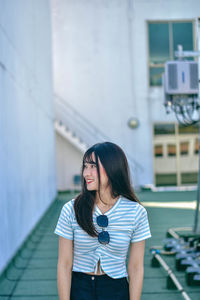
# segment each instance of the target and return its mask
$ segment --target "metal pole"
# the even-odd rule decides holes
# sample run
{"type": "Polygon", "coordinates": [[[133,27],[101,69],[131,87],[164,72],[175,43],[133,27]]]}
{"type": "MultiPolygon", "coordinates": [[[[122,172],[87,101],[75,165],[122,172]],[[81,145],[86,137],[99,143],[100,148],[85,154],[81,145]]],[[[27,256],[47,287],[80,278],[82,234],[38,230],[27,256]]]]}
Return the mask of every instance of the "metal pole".
{"type": "Polygon", "coordinates": [[[197,194],[197,198],[195,214],[194,229],[193,228],[194,233],[199,233],[200,231],[198,228],[199,213],[200,199],[200,122],[197,124],[199,125],[199,129],[198,144],[198,150],[199,168],[198,177],[197,194]]]}
{"type": "MultiPolygon", "coordinates": [[[[195,215],[194,226],[194,230],[193,228],[194,233],[195,233],[199,232],[198,225],[199,218],[199,214],[200,196],[200,119],[198,123],[199,127],[198,144],[198,153],[199,165],[198,180],[197,191],[196,208],[195,215]]],[[[199,18],[196,18],[196,47],[199,53],[200,47],[200,22],[199,18]]],[[[200,58],[198,55],[198,65],[200,66],[200,58]]],[[[199,74],[198,74],[200,77],[200,67],[199,69],[199,74]]],[[[199,92],[199,99],[200,97],[200,90],[199,92]]]]}
{"type": "Polygon", "coordinates": [[[155,258],[159,261],[160,265],[167,271],[169,277],[170,277],[177,288],[181,293],[184,299],[187,300],[191,300],[191,299],[187,293],[185,291],[173,272],[170,268],[158,253],[157,255],[156,252],[151,252],[153,253],[155,258]]]}
{"type": "Polygon", "coordinates": [[[181,186],[181,172],[180,157],[180,141],[179,136],[178,125],[176,122],[175,127],[175,137],[176,141],[175,139],[176,147],[176,161],[177,173],[176,171],[177,175],[177,186],[181,186]]]}

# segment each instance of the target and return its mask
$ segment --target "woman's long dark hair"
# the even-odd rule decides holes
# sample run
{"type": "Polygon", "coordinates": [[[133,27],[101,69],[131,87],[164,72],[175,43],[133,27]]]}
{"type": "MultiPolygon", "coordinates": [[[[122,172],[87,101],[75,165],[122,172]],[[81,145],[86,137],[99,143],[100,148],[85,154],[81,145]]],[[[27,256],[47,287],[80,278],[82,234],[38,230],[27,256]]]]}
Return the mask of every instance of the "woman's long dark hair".
{"type": "Polygon", "coordinates": [[[111,188],[112,197],[115,198],[119,196],[123,196],[131,201],[138,202],[140,203],[135,194],[132,186],[130,180],[130,174],[127,160],[125,155],[123,151],[120,147],[113,143],[109,142],[102,142],[94,145],[86,151],[83,157],[82,172],[82,192],[76,197],[74,206],[76,218],[78,223],[83,230],[93,237],[97,236],[97,232],[94,226],[93,221],[93,210],[96,196],[96,192],[98,192],[100,197],[100,174],[99,170],[98,157],[106,172],[111,188]],[[99,186],[97,191],[88,191],[85,180],[83,176],[84,166],[85,163],[94,163],[92,159],[92,153],[94,153],[95,161],[97,169],[99,186]]]}

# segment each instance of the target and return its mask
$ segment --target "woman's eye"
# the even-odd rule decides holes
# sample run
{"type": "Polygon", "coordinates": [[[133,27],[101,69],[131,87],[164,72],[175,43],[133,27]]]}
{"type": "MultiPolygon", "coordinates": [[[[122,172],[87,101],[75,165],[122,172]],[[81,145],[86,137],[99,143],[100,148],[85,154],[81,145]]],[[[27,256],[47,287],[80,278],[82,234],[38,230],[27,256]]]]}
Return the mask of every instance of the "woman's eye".
{"type": "Polygon", "coordinates": [[[96,168],[96,165],[92,165],[92,168],[96,168]]]}

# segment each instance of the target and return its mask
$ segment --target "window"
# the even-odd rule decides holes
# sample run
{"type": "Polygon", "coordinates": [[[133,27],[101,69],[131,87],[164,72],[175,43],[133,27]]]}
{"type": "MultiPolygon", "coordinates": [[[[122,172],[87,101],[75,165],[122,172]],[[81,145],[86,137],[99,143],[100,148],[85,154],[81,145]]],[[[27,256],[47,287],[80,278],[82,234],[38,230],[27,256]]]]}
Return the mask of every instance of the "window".
{"type": "Polygon", "coordinates": [[[174,144],[168,144],[167,146],[167,150],[168,156],[176,156],[176,145],[174,144]]]}
{"type": "Polygon", "coordinates": [[[156,176],[155,175],[156,186],[176,186],[177,184],[177,174],[171,173],[169,174],[155,174],[156,176]]]}
{"type": "Polygon", "coordinates": [[[149,55],[149,82],[150,86],[158,86],[162,85],[162,74],[164,71],[164,63],[169,60],[174,60],[174,52],[179,44],[183,46],[183,50],[194,50],[193,31],[193,25],[192,21],[177,22],[167,21],[165,22],[148,22],[148,33],[149,55]]]}
{"type": "Polygon", "coordinates": [[[181,142],[180,145],[180,155],[188,155],[189,149],[189,142],[181,142]]]}
{"type": "Polygon", "coordinates": [[[195,145],[194,154],[198,154],[199,148],[199,146],[198,139],[195,140],[195,145]]]}
{"type": "Polygon", "coordinates": [[[154,150],[154,156],[157,157],[163,157],[163,145],[155,145],[154,150]]]}
{"type": "Polygon", "coordinates": [[[196,124],[188,126],[186,126],[179,124],[178,126],[178,130],[179,134],[193,134],[198,133],[198,125],[196,124]]]}
{"type": "Polygon", "coordinates": [[[181,173],[181,183],[184,184],[197,184],[198,178],[198,173],[196,172],[192,172],[194,173],[181,173]]]}
{"type": "Polygon", "coordinates": [[[155,124],[154,127],[154,135],[172,134],[175,134],[175,124],[171,123],[167,123],[169,124],[155,124]]]}

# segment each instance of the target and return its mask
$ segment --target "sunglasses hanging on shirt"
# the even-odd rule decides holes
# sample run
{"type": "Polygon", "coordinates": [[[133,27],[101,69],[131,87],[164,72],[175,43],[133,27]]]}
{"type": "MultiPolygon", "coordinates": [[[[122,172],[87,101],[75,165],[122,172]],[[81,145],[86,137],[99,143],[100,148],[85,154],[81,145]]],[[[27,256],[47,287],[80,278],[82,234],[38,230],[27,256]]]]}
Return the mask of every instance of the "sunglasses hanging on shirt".
{"type": "Polygon", "coordinates": [[[104,230],[108,225],[108,217],[105,215],[99,215],[97,218],[97,223],[99,227],[102,227],[102,233],[101,231],[98,235],[98,239],[99,243],[104,244],[104,245],[108,244],[110,240],[110,236],[108,232],[104,230]]]}

